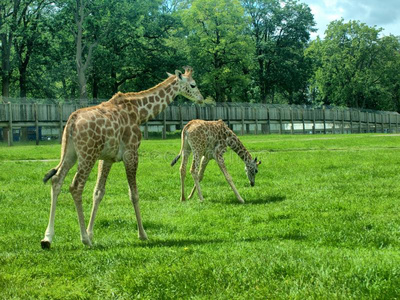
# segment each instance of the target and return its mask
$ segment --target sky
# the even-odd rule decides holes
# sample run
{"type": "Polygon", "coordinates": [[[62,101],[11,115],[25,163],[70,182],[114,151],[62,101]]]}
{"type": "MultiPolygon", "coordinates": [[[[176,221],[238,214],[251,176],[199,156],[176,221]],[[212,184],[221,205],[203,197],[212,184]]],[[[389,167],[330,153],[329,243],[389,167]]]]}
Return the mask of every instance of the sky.
{"type": "Polygon", "coordinates": [[[301,0],[300,2],[306,3],[311,8],[318,31],[312,34],[312,39],[319,35],[322,39],[327,26],[331,21],[343,18],[345,22],[352,20],[358,20],[370,26],[376,25],[379,28],[384,28],[383,35],[387,35],[391,34],[400,36],[400,0],[301,0]]]}

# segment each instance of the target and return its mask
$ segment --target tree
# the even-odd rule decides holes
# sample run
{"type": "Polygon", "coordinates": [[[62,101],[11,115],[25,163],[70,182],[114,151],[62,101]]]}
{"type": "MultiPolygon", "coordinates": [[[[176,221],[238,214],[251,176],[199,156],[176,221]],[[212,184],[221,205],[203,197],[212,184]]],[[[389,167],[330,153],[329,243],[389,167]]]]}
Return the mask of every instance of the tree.
{"type": "Polygon", "coordinates": [[[311,85],[315,92],[315,100],[330,104],[360,108],[379,109],[390,109],[397,108],[393,101],[398,98],[398,74],[395,70],[400,65],[400,44],[399,39],[392,36],[380,37],[381,30],[356,21],[350,21],[346,23],[342,20],[330,22],[324,40],[317,39],[310,46],[307,55],[316,61],[315,72],[311,85]]]}
{"type": "Polygon", "coordinates": [[[85,21],[86,22],[89,15],[88,8],[88,0],[76,0],[75,13],[75,18],[76,30],[74,30],[74,34],[76,47],[76,54],[75,58],[79,90],[79,96],[81,105],[87,104],[88,95],[87,92],[87,70],[91,62],[93,49],[97,43],[86,38],[85,39],[84,32],[85,21]],[[87,52],[85,53],[86,48],[87,52]]]}
{"type": "Polygon", "coordinates": [[[195,0],[188,9],[183,10],[182,15],[183,22],[187,33],[186,44],[188,55],[195,68],[200,78],[201,86],[203,93],[211,95],[217,101],[241,101],[245,100],[247,87],[249,83],[249,75],[251,64],[252,42],[244,32],[249,21],[244,15],[244,11],[238,0],[195,0]]]}
{"type": "Polygon", "coordinates": [[[255,73],[256,83],[259,89],[259,98],[261,102],[276,102],[275,96],[277,92],[283,93],[286,98],[289,98],[289,104],[300,100],[295,98],[295,94],[300,93],[297,97],[304,102],[304,93],[301,91],[306,91],[307,80],[311,75],[311,61],[303,56],[310,38],[310,33],[314,31],[313,27],[315,24],[312,13],[307,5],[293,0],[243,0],[242,2],[247,14],[251,17],[251,21],[250,32],[255,44],[255,56],[256,64],[255,73]]]}
{"type": "Polygon", "coordinates": [[[41,15],[43,8],[49,3],[45,0],[40,0],[38,1],[31,1],[21,12],[19,25],[15,31],[15,37],[13,41],[18,71],[19,71],[19,93],[20,97],[25,98],[27,95],[27,69],[33,52],[36,45],[35,44],[41,33],[39,27],[41,15]]]}
{"type": "Polygon", "coordinates": [[[30,4],[33,0],[28,1],[18,0],[14,0],[10,1],[2,1],[0,5],[0,30],[1,52],[1,58],[2,62],[1,66],[2,82],[2,97],[9,97],[10,82],[13,69],[11,65],[11,52],[13,43],[14,35],[22,19],[21,13],[25,12],[28,8],[30,4]]]}
{"type": "Polygon", "coordinates": [[[97,36],[98,46],[93,58],[93,68],[90,76],[92,84],[93,98],[106,98],[120,90],[138,90],[145,89],[165,78],[165,71],[177,68],[176,64],[181,60],[174,53],[174,47],[168,43],[171,32],[176,30],[177,20],[172,14],[171,7],[165,7],[162,1],[153,1],[141,0],[133,2],[126,0],[105,1],[95,13],[96,28],[102,28],[102,33],[97,36]]]}

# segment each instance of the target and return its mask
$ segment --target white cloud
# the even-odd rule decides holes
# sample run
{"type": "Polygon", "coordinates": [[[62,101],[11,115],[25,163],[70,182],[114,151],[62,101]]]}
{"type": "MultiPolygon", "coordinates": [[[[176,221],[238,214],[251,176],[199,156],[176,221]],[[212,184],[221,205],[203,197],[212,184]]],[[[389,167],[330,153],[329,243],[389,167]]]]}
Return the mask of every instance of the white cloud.
{"type": "Polygon", "coordinates": [[[346,21],[353,20],[358,20],[370,26],[375,26],[378,28],[383,28],[383,34],[387,35],[391,34],[400,36],[400,0],[301,0],[305,3],[308,4],[314,16],[316,23],[317,32],[312,35],[314,39],[317,35],[323,37],[328,24],[332,21],[342,18],[346,21]]]}

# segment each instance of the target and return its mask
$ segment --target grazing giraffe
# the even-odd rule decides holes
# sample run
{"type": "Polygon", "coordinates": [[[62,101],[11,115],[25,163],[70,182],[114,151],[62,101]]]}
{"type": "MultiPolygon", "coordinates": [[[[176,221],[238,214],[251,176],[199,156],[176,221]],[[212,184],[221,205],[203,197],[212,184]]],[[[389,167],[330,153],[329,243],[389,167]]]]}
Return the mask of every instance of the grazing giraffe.
{"type": "Polygon", "coordinates": [[[200,183],[203,178],[205,169],[208,163],[211,159],[215,159],[217,163],[236,196],[239,202],[244,203],[244,201],[237,190],[230,175],[227,171],[223,156],[226,151],[227,146],[237,153],[240,158],[245,162],[245,171],[252,187],[255,183],[255,176],[258,171],[258,165],[262,163],[255,158],[253,161],[252,157],[236,135],[222,120],[214,121],[192,120],[182,129],[181,144],[181,149],[179,155],[171,162],[172,167],[179,159],[182,155],[182,160],[180,168],[181,184],[181,201],[185,201],[184,184],[186,173],[186,167],[191,150],[193,153],[193,160],[190,172],[191,172],[195,184],[188,198],[189,200],[197,189],[200,201],[203,201],[203,196],[201,190],[200,183]]]}
{"type": "Polygon", "coordinates": [[[129,195],[134,207],[137,221],[139,239],[146,240],[147,236],[143,227],[138,203],[139,199],[136,182],[136,174],[138,166],[138,150],[141,140],[141,133],[139,125],[158,115],[172,102],[177,95],[182,95],[193,101],[202,102],[203,98],[192,77],[192,71],[191,67],[185,67],[185,73],[176,70],[174,75],[168,73],[169,77],[164,81],[150,89],[135,93],[117,93],[108,101],[92,107],[80,109],[71,114],[64,129],[62,140],[61,160],[58,166],[48,172],[43,179],[45,183],[52,177],[51,204],[49,223],[41,244],[42,248],[50,248],[54,233],[54,224],[56,204],[63,182],[70,169],[78,159],[78,168],[69,190],[73,197],[77,211],[82,244],[91,246],[95,216],[99,205],[105,193],[105,186],[107,177],[114,162],[123,161],[129,186],[129,195]],[[86,231],[82,203],[82,193],[87,179],[92,168],[97,160],[99,160],[97,181],[93,196],[93,203],[90,220],[86,231]]]}

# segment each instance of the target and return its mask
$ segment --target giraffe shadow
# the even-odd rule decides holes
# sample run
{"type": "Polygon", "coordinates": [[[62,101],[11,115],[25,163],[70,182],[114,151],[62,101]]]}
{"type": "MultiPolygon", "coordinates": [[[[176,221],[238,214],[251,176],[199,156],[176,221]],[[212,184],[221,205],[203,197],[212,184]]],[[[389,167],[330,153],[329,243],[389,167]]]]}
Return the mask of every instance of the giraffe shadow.
{"type": "Polygon", "coordinates": [[[278,195],[272,195],[265,198],[251,199],[249,199],[245,200],[245,205],[261,205],[271,203],[276,203],[281,202],[286,200],[286,196],[278,195]]]}
{"type": "MultiPolygon", "coordinates": [[[[225,201],[227,204],[234,205],[264,205],[270,203],[278,203],[286,200],[286,196],[276,195],[272,195],[265,198],[259,198],[253,199],[245,198],[245,200],[244,204],[238,202],[236,198],[232,197],[233,198],[225,201]]],[[[216,203],[221,201],[213,200],[212,200],[210,201],[216,203]]]]}
{"type": "MultiPolygon", "coordinates": [[[[138,241],[130,242],[122,241],[118,241],[102,244],[104,243],[97,243],[90,249],[103,251],[108,250],[114,248],[168,248],[175,247],[182,248],[194,246],[209,245],[214,245],[219,244],[230,243],[235,242],[231,239],[222,239],[218,238],[212,239],[194,239],[188,238],[186,239],[167,239],[163,240],[157,239],[150,239],[146,241],[138,241]]],[[[272,240],[272,237],[268,236],[262,236],[258,237],[241,238],[236,241],[241,242],[249,243],[263,241],[272,240]]]]}
{"type": "Polygon", "coordinates": [[[135,244],[135,247],[146,248],[169,247],[183,247],[199,245],[206,245],[224,243],[228,241],[225,241],[227,240],[215,238],[217,239],[192,239],[188,238],[190,239],[179,239],[157,240],[153,240],[151,239],[142,243],[139,243],[135,244]]]}

